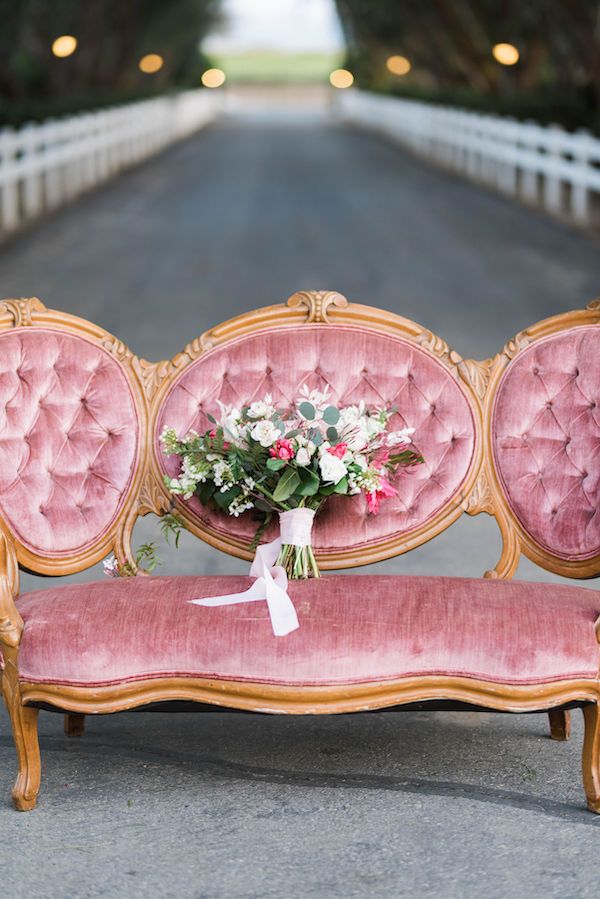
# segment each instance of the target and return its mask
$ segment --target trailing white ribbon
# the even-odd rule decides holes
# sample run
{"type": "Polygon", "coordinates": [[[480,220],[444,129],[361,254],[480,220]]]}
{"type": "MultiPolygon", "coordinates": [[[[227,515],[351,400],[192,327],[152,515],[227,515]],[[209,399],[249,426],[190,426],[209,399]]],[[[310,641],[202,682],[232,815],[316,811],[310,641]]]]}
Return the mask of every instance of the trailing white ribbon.
{"type": "Polygon", "coordinates": [[[299,627],[296,611],[287,592],[288,579],[283,567],[275,565],[276,560],[283,545],[308,546],[311,542],[311,532],[315,511],[305,508],[298,508],[279,513],[280,525],[280,537],[269,543],[258,547],[249,574],[257,580],[247,590],[239,593],[188,601],[193,604],[213,607],[217,606],[262,600],[267,602],[274,636],[284,636],[299,627]]]}

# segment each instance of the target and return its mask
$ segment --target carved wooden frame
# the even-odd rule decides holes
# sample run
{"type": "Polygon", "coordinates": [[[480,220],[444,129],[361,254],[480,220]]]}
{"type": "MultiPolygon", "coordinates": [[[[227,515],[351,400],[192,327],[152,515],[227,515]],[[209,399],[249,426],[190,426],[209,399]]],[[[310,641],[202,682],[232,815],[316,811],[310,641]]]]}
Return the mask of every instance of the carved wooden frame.
{"type": "MultiPolygon", "coordinates": [[[[348,302],[342,295],[329,291],[305,291],[292,295],[286,305],[271,306],[234,318],[197,338],[171,360],[150,363],[134,355],[123,343],[100,328],[74,316],[47,310],[39,300],[7,300],[0,304],[0,331],[13,327],[51,327],[88,338],[113,354],[121,362],[134,394],[142,435],[138,466],[124,502],[109,531],[84,552],[51,560],[34,554],[18,542],[0,519],[0,644],[3,656],[2,691],[11,719],[20,769],[13,792],[14,805],[23,811],[34,807],[40,782],[40,765],[37,735],[37,709],[31,703],[47,703],[69,711],[67,733],[81,734],[84,714],[108,713],[166,700],[181,699],[260,712],[295,714],[327,714],[383,708],[412,702],[443,698],[511,712],[554,709],[572,701],[583,701],[586,726],[583,759],[584,784],[590,810],[600,813],[600,680],[570,680],[526,686],[505,685],[459,677],[425,677],[334,687],[292,687],[190,678],[161,678],[100,688],[69,687],[19,681],[18,650],[24,625],[14,600],[18,593],[18,566],[44,574],[65,575],[87,568],[113,549],[120,560],[134,564],[130,546],[131,533],[138,515],[163,513],[171,505],[154,452],[154,429],[162,399],[179,373],[210,348],[240,336],[274,326],[332,322],[354,324],[401,336],[434,354],[460,384],[471,405],[477,437],[474,456],[464,485],[433,519],[403,539],[384,542],[361,552],[359,561],[341,552],[319,559],[323,568],[346,567],[376,561],[420,545],[453,523],[463,511],[471,515],[487,512],[498,520],[503,542],[501,559],[487,577],[510,578],[516,569],[521,551],[548,570],[574,577],[589,577],[599,572],[600,558],[569,564],[536,546],[520,526],[507,503],[497,477],[492,456],[491,417],[494,396],[508,363],[533,341],[578,325],[600,323],[600,301],[594,301],[585,309],[550,318],[522,332],[495,357],[482,361],[462,358],[441,339],[415,323],[388,312],[348,302]]],[[[197,526],[181,506],[178,512],[188,528],[214,546],[246,559],[251,556],[245,547],[197,526]]],[[[551,717],[552,735],[559,740],[568,737],[568,712],[553,711],[551,717]]],[[[600,620],[596,631],[600,642],[600,620]]]]}
{"type": "MultiPolygon", "coordinates": [[[[333,552],[318,552],[319,568],[326,570],[355,567],[383,560],[408,551],[430,540],[453,523],[463,512],[465,502],[477,479],[482,460],[482,441],[476,437],[481,431],[482,413],[480,399],[464,360],[441,339],[414,322],[390,312],[349,302],[340,293],[328,291],[304,291],[291,295],[286,304],[267,307],[234,318],[205,333],[187,345],[183,352],[164,364],[164,376],[152,398],[150,412],[150,434],[154,432],[164,399],[181,373],[207,351],[237,338],[275,327],[296,327],[303,324],[316,324],[356,325],[400,337],[431,353],[450,373],[458,383],[471,409],[476,436],[473,457],[463,483],[433,517],[418,527],[401,535],[362,547],[333,552]]],[[[254,556],[246,542],[233,536],[228,536],[200,521],[179,498],[173,498],[164,486],[161,468],[153,447],[150,447],[150,463],[154,478],[153,496],[157,515],[172,503],[188,530],[216,548],[243,559],[249,560],[254,556]]]]}
{"type": "Polygon", "coordinates": [[[600,298],[590,302],[585,309],[571,311],[545,319],[523,330],[505,344],[501,352],[491,359],[481,363],[489,373],[489,379],[483,398],[484,452],[489,510],[495,516],[502,531],[503,541],[502,557],[496,569],[499,576],[511,577],[517,569],[521,552],[540,567],[559,575],[576,578],[590,578],[600,574],[600,555],[583,560],[569,560],[555,555],[535,542],[524,528],[509,505],[494,464],[493,445],[493,414],[495,398],[502,379],[508,367],[517,356],[539,340],[582,326],[600,324],[600,298]]]}

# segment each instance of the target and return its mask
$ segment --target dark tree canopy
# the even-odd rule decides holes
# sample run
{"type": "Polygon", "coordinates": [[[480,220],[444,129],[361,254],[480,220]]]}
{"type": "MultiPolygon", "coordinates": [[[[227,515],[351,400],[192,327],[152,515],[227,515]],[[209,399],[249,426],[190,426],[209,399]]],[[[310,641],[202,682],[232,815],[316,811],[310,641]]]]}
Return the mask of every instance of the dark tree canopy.
{"type": "Polygon", "coordinates": [[[198,85],[203,63],[199,48],[200,40],[219,21],[221,0],[0,0],[0,109],[47,110],[75,107],[85,102],[95,105],[178,86],[198,85]],[[61,34],[74,35],[78,41],[77,51],[67,59],[57,59],[52,55],[51,44],[61,34]],[[154,75],[144,75],[138,68],[139,59],[147,53],[159,53],[164,59],[164,67],[154,75]]]}
{"type": "Polygon", "coordinates": [[[349,62],[362,86],[399,92],[447,102],[456,102],[546,119],[561,119],[568,125],[597,124],[600,114],[600,0],[336,0],[349,48],[349,62]],[[519,63],[509,67],[499,65],[492,56],[491,48],[502,41],[514,44],[520,52],[519,63]],[[409,58],[413,67],[409,75],[401,79],[390,76],[385,67],[385,59],[392,54],[401,54],[409,58]]]}

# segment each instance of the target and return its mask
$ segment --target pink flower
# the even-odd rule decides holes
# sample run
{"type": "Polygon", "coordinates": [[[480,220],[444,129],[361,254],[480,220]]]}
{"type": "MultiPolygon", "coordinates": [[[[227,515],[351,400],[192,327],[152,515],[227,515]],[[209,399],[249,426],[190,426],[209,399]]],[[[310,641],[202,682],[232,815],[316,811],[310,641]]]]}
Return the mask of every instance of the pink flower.
{"type": "Polygon", "coordinates": [[[367,493],[367,501],[368,509],[371,514],[378,514],[380,503],[384,498],[389,497],[396,496],[398,492],[386,478],[381,477],[378,489],[375,491],[367,493]]]}
{"type": "Polygon", "coordinates": [[[347,451],[348,444],[344,442],[341,442],[336,445],[328,448],[327,451],[330,454],[342,460],[347,451]]]}
{"type": "Polygon", "coordinates": [[[274,446],[271,446],[269,451],[271,457],[287,461],[294,457],[294,447],[290,439],[283,438],[279,438],[276,442],[274,446]]]}
{"type": "MultiPolygon", "coordinates": [[[[231,444],[227,441],[223,441],[223,450],[227,451],[230,448],[231,444]]],[[[209,436],[212,438],[216,438],[217,434],[217,429],[213,429],[209,432],[209,436]]]]}

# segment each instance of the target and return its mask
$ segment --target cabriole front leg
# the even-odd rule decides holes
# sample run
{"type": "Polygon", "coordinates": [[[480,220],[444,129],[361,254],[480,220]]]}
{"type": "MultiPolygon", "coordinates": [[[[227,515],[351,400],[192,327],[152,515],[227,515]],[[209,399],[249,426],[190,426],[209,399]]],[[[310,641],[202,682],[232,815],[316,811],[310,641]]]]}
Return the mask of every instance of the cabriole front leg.
{"type": "Polygon", "coordinates": [[[3,647],[5,666],[2,679],[2,691],[11,722],[18,763],[18,775],[12,792],[13,804],[18,811],[28,811],[35,807],[40,786],[41,770],[38,736],[38,709],[23,706],[19,687],[16,663],[16,650],[3,647]]]}
{"type": "Polygon", "coordinates": [[[12,793],[13,802],[16,809],[20,811],[28,811],[35,807],[40,786],[41,770],[37,725],[38,721],[38,709],[29,708],[20,706],[11,717],[19,767],[17,778],[12,793]]]}
{"type": "Polygon", "coordinates": [[[585,732],[582,763],[583,767],[583,778],[588,807],[591,811],[600,814],[600,715],[599,704],[596,702],[585,706],[583,710],[585,725],[585,732]]]}

